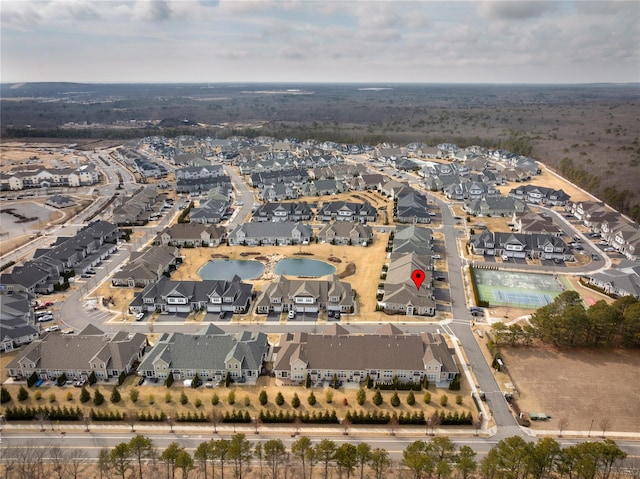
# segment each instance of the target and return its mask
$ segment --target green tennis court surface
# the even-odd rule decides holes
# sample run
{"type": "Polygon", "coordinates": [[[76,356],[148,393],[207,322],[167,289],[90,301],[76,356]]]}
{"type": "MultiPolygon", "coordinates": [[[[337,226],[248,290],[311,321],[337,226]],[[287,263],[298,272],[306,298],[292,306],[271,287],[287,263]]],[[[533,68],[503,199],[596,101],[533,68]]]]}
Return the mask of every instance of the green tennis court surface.
{"type": "Polygon", "coordinates": [[[554,298],[566,289],[565,284],[561,278],[551,275],[531,273],[511,272],[496,270],[474,269],[477,287],[480,299],[486,301],[492,306],[506,306],[535,309],[546,305],[552,302],[554,298]]]}

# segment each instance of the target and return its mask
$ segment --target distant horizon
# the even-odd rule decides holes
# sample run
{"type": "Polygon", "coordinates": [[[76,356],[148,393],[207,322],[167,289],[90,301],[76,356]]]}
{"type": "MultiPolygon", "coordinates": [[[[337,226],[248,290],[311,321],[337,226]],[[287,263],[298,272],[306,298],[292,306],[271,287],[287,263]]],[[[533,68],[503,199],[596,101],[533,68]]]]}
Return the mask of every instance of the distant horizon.
{"type": "Polygon", "coordinates": [[[1,81],[0,85],[63,84],[88,85],[374,85],[378,86],[387,85],[466,85],[489,86],[503,86],[507,85],[518,86],[566,86],[573,85],[577,86],[600,85],[640,85],[640,81],[615,82],[611,81],[593,82],[459,82],[453,81],[431,82],[407,82],[397,81],[393,82],[359,81],[270,81],[194,81],[190,82],[178,81],[127,81],[123,82],[97,81],[44,80],[40,81],[1,81]]]}
{"type": "Polygon", "coordinates": [[[158,84],[176,84],[207,83],[246,83],[245,79],[264,78],[257,83],[330,83],[453,84],[523,84],[530,85],[621,84],[640,82],[640,1],[549,1],[329,0],[317,1],[277,0],[122,0],[116,1],[2,0],[0,59],[3,83],[14,83],[61,82],[97,84],[158,84]]]}

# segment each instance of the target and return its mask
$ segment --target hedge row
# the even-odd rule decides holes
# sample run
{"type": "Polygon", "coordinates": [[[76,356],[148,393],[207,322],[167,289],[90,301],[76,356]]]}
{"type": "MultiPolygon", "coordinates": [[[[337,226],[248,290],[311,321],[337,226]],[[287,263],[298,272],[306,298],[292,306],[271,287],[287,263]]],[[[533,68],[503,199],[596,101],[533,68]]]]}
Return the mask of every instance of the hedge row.
{"type": "Polygon", "coordinates": [[[120,413],[119,411],[107,410],[104,411],[91,409],[90,416],[92,421],[108,421],[110,422],[121,421],[125,418],[124,414],[120,413]]]}
{"type": "Polygon", "coordinates": [[[314,411],[311,415],[307,412],[298,414],[287,411],[286,413],[282,411],[277,412],[262,410],[259,417],[261,422],[266,423],[292,423],[298,418],[302,424],[338,424],[339,420],[334,409],[330,414],[328,410],[323,413],[317,413],[314,411]]]}
{"type": "Polygon", "coordinates": [[[31,420],[35,419],[39,414],[43,414],[48,420],[79,421],[82,417],[82,412],[78,407],[74,408],[61,407],[50,408],[47,406],[34,408],[18,406],[19,407],[10,407],[5,410],[5,418],[8,420],[17,420],[15,421],[31,420]]]}

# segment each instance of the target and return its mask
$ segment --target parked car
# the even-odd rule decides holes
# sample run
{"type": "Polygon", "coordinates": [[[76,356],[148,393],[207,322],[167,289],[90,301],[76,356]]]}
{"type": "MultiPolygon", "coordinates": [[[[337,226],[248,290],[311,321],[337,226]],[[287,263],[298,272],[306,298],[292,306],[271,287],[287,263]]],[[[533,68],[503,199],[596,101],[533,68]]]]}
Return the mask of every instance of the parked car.
{"type": "Polygon", "coordinates": [[[288,319],[294,319],[296,314],[295,311],[291,310],[288,313],[288,319]]]}
{"type": "Polygon", "coordinates": [[[60,329],[58,325],[53,325],[53,326],[45,328],[44,332],[50,332],[59,331],[60,329]]]}
{"type": "Polygon", "coordinates": [[[135,319],[136,321],[140,321],[144,318],[145,314],[144,312],[141,312],[136,314],[135,319]]]}
{"type": "Polygon", "coordinates": [[[137,384],[139,386],[143,384],[145,380],[145,379],[144,375],[143,377],[140,377],[137,384]]]}
{"type": "Polygon", "coordinates": [[[39,379],[35,384],[36,388],[37,387],[43,386],[41,385],[46,381],[43,379],[39,379]]]}
{"type": "Polygon", "coordinates": [[[336,311],[334,315],[335,320],[336,319],[340,319],[341,315],[342,314],[338,311],[336,311]]]}
{"type": "Polygon", "coordinates": [[[83,380],[79,380],[75,382],[74,382],[73,386],[79,388],[84,386],[85,385],[85,381],[83,380]]]}
{"type": "Polygon", "coordinates": [[[615,250],[616,249],[610,246],[608,246],[604,248],[603,251],[608,252],[614,252],[615,250]]]}
{"type": "Polygon", "coordinates": [[[89,279],[91,276],[87,274],[81,274],[80,277],[84,279],[89,279]]]}
{"type": "Polygon", "coordinates": [[[51,321],[54,319],[53,314],[49,314],[51,315],[46,315],[38,317],[37,320],[39,322],[46,322],[51,321]]]}
{"type": "Polygon", "coordinates": [[[330,310],[328,312],[327,310],[327,315],[329,318],[333,318],[334,316],[334,311],[330,310]]]}

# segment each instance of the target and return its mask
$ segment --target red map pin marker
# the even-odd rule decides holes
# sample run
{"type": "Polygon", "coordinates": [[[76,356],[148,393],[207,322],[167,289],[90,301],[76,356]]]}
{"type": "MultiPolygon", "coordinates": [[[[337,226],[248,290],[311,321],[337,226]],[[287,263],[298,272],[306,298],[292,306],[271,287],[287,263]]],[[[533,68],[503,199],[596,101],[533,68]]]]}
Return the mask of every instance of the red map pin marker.
{"type": "Polygon", "coordinates": [[[425,278],[425,272],[421,270],[417,269],[412,272],[411,277],[418,290],[421,286],[425,278]]]}

